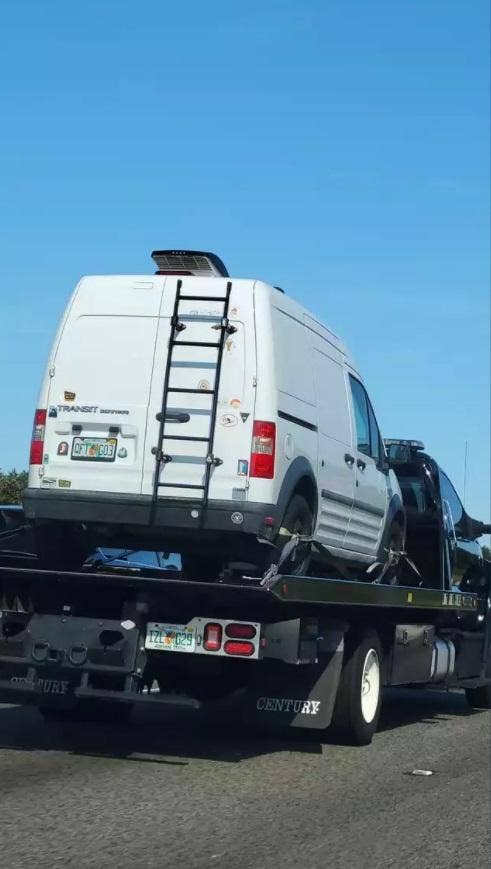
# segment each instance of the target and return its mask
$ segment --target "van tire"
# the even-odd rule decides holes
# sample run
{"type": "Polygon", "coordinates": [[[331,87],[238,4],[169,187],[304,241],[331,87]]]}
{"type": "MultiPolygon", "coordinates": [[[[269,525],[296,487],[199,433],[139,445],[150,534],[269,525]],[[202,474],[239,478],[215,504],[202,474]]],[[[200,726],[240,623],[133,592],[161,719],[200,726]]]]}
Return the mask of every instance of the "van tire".
{"type": "Polygon", "coordinates": [[[186,554],[181,552],[182,568],[182,572],[187,580],[196,582],[201,581],[213,582],[218,580],[223,566],[223,558],[218,556],[216,557],[203,555],[199,555],[195,553],[186,554]]]}
{"type": "Polygon", "coordinates": [[[70,526],[60,525],[55,526],[45,525],[35,527],[34,536],[40,567],[45,569],[74,570],[81,568],[90,553],[89,547],[85,546],[82,537],[76,534],[70,526]]]}
{"type": "MultiPolygon", "coordinates": [[[[293,495],[286,509],[282,522],[282,530],[289,532],[285,534],[278,533],[275,543],[280,552],[283,547],[288,541],[293,534],[300,534],[303,536],[310,536],[313,532],[314,519],[313,512],[310,506],[304,496],[297,493],[293,495]]],[[[311,554],[310,547],[305,546],[298,557],[288,561],[285,565],[286,570],[293,575],[306,575],[311,561],[311,554]]]]}
{"type": "MultiPolygon", "coordinates": [[[[399,551],[403,551],[405,542],[404,539],[404,529],[398,521],[394,521],[391,525],[388,537],[387,547],[388,551],[386,554],[388,559],[390,550],[399,551]]],[[[384,584],[397,585],[399,581],[399,576],[401,569],[401,565],[400,560],[387,570],[383,577],[382,581],[384,584]]]]}
{"type": "Polygon", "coordinates": [[[377,729],[380,713],[382,690],[382,654],[380,641],[376,633],[370,630],[356,638],[346,637],[345,644],[344,660],[338,688],[332,723],[333,728],[352,745],[366,745],[370,743],[377,729]]]}

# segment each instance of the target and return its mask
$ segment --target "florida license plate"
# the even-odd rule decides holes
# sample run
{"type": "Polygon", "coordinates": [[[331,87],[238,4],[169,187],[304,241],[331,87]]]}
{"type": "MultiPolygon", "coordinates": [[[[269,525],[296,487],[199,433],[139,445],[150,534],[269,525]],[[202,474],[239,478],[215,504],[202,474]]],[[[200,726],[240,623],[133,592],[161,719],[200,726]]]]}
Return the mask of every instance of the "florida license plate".
{"type": "Polygon", "coordinates": [[[195,628],[191,626],[161,623],[148,623],[146,635],[145,647],[150,650],[180,652],[190,653],[195,651],[196,641],[195,628]]]}
{"type": "Polygon", "coordinates": [[[72,449],[71,456],[72,460],[88,461],[111,462],[115,460],[117,445],[117,438],[112,438],[73,437],[72,449]]]}

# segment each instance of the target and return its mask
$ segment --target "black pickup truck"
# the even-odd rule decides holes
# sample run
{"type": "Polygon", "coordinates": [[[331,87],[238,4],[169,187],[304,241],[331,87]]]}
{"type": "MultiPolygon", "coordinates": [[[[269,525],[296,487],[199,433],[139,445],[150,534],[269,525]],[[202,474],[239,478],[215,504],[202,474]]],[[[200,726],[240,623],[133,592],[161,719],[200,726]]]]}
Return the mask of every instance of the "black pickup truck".
{"type": "MultiPolygon", "coordinates": [[[[458,591],[474,591],[479,586],[485,567],[479,538],[491,532],[491,525],[471,518],[465,509],[452,483],[435,459],[426,453],[422,442],[415,440],[387,439],[385,443],[389,461],[397,476],[401,488],[407,520],[406,539],[406,549],[423,577],[429,578],[444,575],[449,588],[458,591]]],[[[410,580],[411,569],[407,564],[399,581],[410,580]]]]}

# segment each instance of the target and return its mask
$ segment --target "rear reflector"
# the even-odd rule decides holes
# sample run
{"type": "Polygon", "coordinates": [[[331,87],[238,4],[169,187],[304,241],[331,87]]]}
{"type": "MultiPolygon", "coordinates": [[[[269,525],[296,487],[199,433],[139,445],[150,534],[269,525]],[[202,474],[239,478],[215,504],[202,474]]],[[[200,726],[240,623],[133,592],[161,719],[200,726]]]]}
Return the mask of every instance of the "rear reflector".
{"type": "Polygon", "coordinates": [[[227,640],[224,646],[224,650],[226,654],[234,656],[240,656],[249,657],[253,655],[255,650],[254,644],[246,641],[232,640],[227,640]]]}
{"type": "Polygon", "coordinates": [[[274,422],[258,421],[254,421],[253,428],[251,457],[250,468],[250,476],[258,478],[272,479],[274,476],[275,454],[276,426],[274,422]]]}
{"type": "Polygon", "coordinates": [[[231,623],[226,626],[225,631],[227,637],[238,639],[253,639],[256,635],[256,629],[253,625],[241,623],[231,623]]]}
{"type": "Polygon", "coordinates": [[[38,409],[35,411],[31,443],[29,465],[39,465],[43,464],[44,443],[46,418],[47,414],[46,409],[38,409]]]}
{"type": "Polygon", "coordinates": [[[209,623],[205,625],[204,631],[203,646],[206,651],[220,651],[222,640],[222,625],[215,623],[209,623]]]}

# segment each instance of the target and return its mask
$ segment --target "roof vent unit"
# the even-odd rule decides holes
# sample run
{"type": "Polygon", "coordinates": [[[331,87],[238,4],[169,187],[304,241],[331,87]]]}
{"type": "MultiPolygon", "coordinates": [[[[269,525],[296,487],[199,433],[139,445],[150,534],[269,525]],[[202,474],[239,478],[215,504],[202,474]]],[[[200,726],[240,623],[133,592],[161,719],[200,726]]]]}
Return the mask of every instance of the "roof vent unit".
{"type": "Polygon", "coordinates": [[[157,267],[156,274],[165,275],[173,274],[178,275],[191,275],[205,277],[229,277],[228,272],[224,264],[219,257],[212,253],[198,251],[176,250],[153,251],[151,255],[157,267]]]}

